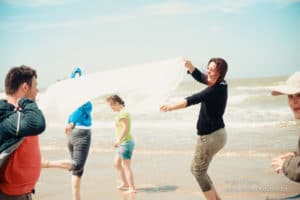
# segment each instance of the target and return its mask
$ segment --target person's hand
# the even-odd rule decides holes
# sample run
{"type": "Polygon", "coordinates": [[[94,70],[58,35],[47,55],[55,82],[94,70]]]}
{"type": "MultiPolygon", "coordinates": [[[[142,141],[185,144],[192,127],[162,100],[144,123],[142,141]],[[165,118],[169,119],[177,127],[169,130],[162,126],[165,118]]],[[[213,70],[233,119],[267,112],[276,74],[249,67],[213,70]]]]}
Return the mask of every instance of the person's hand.
{"type": "Polygon", "coordinates": [[[75,124],[71,123],[67,125],[65,129],[65,134],[69,135],[70,134],[72,129],[73,129],[74,125],[75,124]]]}
{"type": "Polygon", "coordinates": [[[191,74],[195,69],[195,68],[191,62],[191,61],[185,59],[185,66],[188,70],[191,74]]]}
{"type": "Polygon", "coordinates": [[[280,173],[282,171],[283,165],[283,164],[287,158],[292,156],[296,156],[294,152],[289,152],[285,154],[283,154],[273,159],[272,160],[272,166],[275,167],[275,171],[278,173],[280,173]]]}
{"type": "Polygon", "coordinates": [[[285,154],[284,154],[278,157],[282,158],[280,159],[285,159],[291,156],[296,156],[295,152],[289,152],[285,154]]]}
{"type": "Polygon", "coordinates": [[[272,161],[272,166],[275,167],[275,171],[278,173],[280,173],[281,172],[283,168],[283,164],[287,158],[292,156],[296,156],[297,155],[293,152],[289,152],[285,154],[283,154],[281,155],[276,158],[275,157],[272,161]]]}
{"type": "Polygon", "coordinates": [[[160,108],[161,111],[164,112],[171,111],[172,109],[171,105],[162,105],[160,108]]]}
{"type": "Polygon", "coordinates": [[[272,159],[272,166],[275,167],[275,171],[278,173],[280,173],[282,171],[284,160],[285,162],[286,158],[281,158],[279,155],[279,157],[272,159]]]}
{"type": "Polygon", "coordinates": [[[116,148],[119,147],[120,143],[119,141],[116,141],[113,146],[116,148]]]}

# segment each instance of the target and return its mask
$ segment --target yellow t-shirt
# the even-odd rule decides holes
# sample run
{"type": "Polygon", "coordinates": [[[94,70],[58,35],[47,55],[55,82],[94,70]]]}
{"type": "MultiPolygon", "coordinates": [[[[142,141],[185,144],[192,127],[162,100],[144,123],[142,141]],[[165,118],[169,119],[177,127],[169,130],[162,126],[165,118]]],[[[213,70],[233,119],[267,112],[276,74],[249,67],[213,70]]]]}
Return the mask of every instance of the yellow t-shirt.
{"type": "Polygon", "coordinates": [[[128,127],[128,131],[127,132],[121,141],[121,144],[123,144],[129,141],[133,140],[133,139],[130,133],[131,127],[131,118],[129,113],[125,111],[120,111],[116,117],[115,119],[116,125],[116,137],[119,138],[121,134],[122,128],[121,119],[126,119],[128,127]]]}

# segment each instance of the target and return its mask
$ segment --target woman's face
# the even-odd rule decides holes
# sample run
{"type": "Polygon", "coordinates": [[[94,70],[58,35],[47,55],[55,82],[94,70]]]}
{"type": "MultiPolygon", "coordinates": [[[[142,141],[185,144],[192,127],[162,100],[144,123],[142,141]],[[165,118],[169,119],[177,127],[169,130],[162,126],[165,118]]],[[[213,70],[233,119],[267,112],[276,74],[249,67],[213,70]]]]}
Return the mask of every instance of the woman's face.
{"type": "Polygon", "coordinates": [[[207,68],[207,77],[208,75],[207,80],[209,86],[210,86],[214,85],[217,81],[220,75],[219,70],[218,72],[217,66],[215,62],[210,62],[207,68]]]}
{"type": "Polygon", "coordinates": [[[296,119],[300,119],[300,93],[292,95],[288,95],[288,99],[289,105],[293,112],[296,119]]]}

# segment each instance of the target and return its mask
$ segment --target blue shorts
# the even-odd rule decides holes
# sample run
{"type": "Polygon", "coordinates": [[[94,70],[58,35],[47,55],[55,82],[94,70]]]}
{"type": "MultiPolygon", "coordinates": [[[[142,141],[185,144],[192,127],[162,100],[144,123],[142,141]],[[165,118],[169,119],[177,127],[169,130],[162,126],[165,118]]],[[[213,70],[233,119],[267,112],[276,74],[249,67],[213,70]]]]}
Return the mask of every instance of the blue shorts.
{"type": "Polygon", "coordinates": [[[124,160],[130,160],[132,158],[132,154],[134,149],[135,143],[133,141],[129,141],[125,143],[120,145],[119,146],[116,151],[119,156],[124,160]]]}

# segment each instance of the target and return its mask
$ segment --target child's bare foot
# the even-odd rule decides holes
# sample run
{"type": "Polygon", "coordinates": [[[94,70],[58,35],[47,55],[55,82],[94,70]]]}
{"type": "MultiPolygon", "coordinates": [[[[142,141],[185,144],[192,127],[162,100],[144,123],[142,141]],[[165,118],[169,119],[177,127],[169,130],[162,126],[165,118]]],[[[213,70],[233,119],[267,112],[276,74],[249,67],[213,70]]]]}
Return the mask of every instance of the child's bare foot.
{"type": "Polygon", "coordinates": [[[137,192],[135,188],[129,188],[128,191],[125,192],[129,194],[132,193],[136,193],[137,192]]]}
{"type": "Polygon", "coordinates": [[[122,184],[116,187],[116,188],[120,190],[127,190],[129,187],[130,186],[126,184],[122,184]]]}

